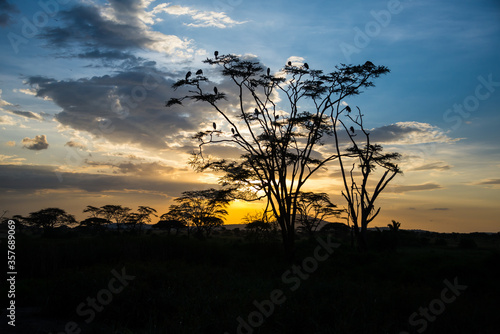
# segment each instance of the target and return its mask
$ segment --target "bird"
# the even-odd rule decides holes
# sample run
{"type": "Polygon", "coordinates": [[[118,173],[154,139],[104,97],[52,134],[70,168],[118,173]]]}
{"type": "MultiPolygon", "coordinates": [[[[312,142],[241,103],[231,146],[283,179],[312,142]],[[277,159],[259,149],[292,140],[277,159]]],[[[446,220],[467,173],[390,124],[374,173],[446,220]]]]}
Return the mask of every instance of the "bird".
{"type": "Polygon", "coordinates": [[[218,94],[218,90],[217,87],[213,87],[215,88],[213,89],[215,94],[217,95],[218,94]]]}
{"type": "Polygon", "coordinates": [[[185,79],[187,80],[191,75],[192,74],[191,71],[188,71],[186,74],[185,79]]]}
{"type": "Polygon", "coordinates": [[[217,51],[214,52],[215,59],[217,59],[219,52],[217,51]]]}
{"type": "Polygon", "coordinates": [[[351,125],[350,130],[353,134],[355,131],[354,127],[352,126],[351,125]]]}
{"type": "Polygon", "coordinates": [[[365,64],[365,66],[373,67],[375,65],[370,61],[366,61],[365,64]]]}
{"type": "Polygon", "coordinates": [[[351,112],[351,110],[350,106],[346,106],[345,109],[349,112],[351,112]]]}
{"type": "Polygon", "coordinates": [[[290,61],[288,61],[288,66],[292,66],[292,62],[290,61]]]}
{"type": "Polygon", "coordinates": [[[234,136],[235,132],[234,128],[231,128],[231,131],[234,136]]]}
{"type": "Polygon", "coordinates": [[[196,73],[196,75],[202,75],[203,73],[203,72],[200,68],[196,73]]]}
{"type": "Polygon", "coordinates": [[[213,127],[215,131],[216,129],[216,124],[217,123],[213,122],[213,127]]]}
{"type": "Polygon", "coordinates": [[[254,110],[254,111],[256,115],[259,115],[259,111],[256,107],[254,110]]]}
{"type": "Polygon", "coordinates": [[[270,68],[267,68],[267,74],[269,77],[270,73],[270,68]]]}
{"type": "Polygon", "coordinates": [[[307,69],[309,69],[309,67],[308,63],[304,63],[304,65],[303,66],[307,69]]]}

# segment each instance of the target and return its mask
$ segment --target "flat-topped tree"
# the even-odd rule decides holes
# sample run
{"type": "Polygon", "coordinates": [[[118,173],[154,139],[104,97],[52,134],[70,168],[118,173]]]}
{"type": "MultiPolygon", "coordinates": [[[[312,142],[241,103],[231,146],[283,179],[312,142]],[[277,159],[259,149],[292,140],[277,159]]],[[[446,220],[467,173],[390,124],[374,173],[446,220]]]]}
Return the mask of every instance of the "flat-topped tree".
{"type": "Polygon", "coordinates": [[[176,89],[187,86],[187,94],[180,98],[172,98],[166,103],[168,107],[188,101],[204,102],[214,108],[226,123],[198,133],[193,137],[199,141],[199,152],[195,153],[191,163],[199,171],[211,170],[224,172],[220,182],[224,187],[233,189],[233,197],[248,200],[267,199],[267,209],[278,219],[286,254],[291,260],[294,255],[295,227],[299,194],[306,181],[317,171],[338,156],[337,152],[318,153],[318,148],[326,142],[332,140],[332,116],[343,99],[360,93],[361,88],[373,86],[371,79],[388,72],[387,67],[361,65],[355,66],[341,64],[329,73],[314,69],[309,65],[288,62],[277,74],[272,74],[270,69],[264,67],[254,58],[231,55],[221,55],[217,53],[214,58],[204,60],[207,64],[219,66],[226,85],[232,85],[233,90],[222,91],[222,85],[212,83],[202,74],[184,77],[172,86],[176,89]],[[204,145],[216,143],[238,147],[243,154],[233,160],[208,158],[203,156],[204,145]]]}

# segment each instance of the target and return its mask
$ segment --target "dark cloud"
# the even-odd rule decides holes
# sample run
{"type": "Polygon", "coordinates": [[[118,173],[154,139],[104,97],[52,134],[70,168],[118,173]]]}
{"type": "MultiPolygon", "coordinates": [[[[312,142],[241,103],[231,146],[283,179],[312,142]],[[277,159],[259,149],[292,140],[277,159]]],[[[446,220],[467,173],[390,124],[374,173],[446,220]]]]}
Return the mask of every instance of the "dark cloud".
{"type": "Polygon", "coordinates": [[[86,145],[83,144],[75,141],[70,141],[66,142],[65,146],[76,148],[82,149],[83,150],[87,149],[86,145]]]}
{"type": "Polygon", "coordinates": [[[13,23],[12,16],[11,14],[14,14],[19,13],[19,8],[15,5],[11,4],[5,0],[0,0],[0,25],[1,27],[5,27],[13,23]]]}
{"type": "Polygon", "coordinates": [[[434,162],[436,163],[431,163],[419,166],[412,169],[410,170],[415,171],[420,171],[433,170],[437,170],[442,171],[451,169],[451,166],[443,163],[444,162],[434,162]]]}
{"type": "Polygon", "coordinates": [[[42,150],[47,149],[49,145],[47,141],[47,139],[45,135],[38,135],[32,139],[27,137],[22,140],[23,147],[28,149],[31,150],[42,150]]]}
{"type": "Polygon", "coordinates": [[[48,26],[42,29],[38,37],[47,41],[47,47],[55,48],[59,51],[63,48],[72,48],[79,47],[85,50],[83,56],[96,57],[101,55],[96,50],[103,50],[101,54],[104,58],[123,56],[115,53],[116,51],[148,49],[169,54],[180,51],[180,53],[186,51],[190,42],[181,39],[176,36],[163,34],[152,30],[151,26],[154,22],[154,15],[146,10],[148,3],[141,0],[131,1],[110,1],[110,6],[104,7],[88,3],[84,5],[78,5],[58,13],[58,26],[48,26]]]}
{"type": "Polygon", "coordinates": [[[29,111],[11,110],[8,112],[24,117],[39,120],[43,120],[43,117],[40,115],[36,113],[29,111]]]}
{"type": "Polygon", "coordinates": [[[500,179],[488,179],[486,180],[481,181],[477,183],[475,184],[477,185],[500,185],[500,179]]]}
{"type": "MultiPolygon", "coordinates": [[[[97,166],[108,167],[114,170],[114,173],[126,174],[139,175],[144,175],[157,176],[163,174],[169,174],[180,169],[169,166],[163,164],[158,162],[140,162],[140,163],[129,161],[124,161],[115,163],[111,162],[101,162],[85,160],[85,164],[89,166],[97,166]]],[[[139,160],[138,158],[130,160],[139,160]]],[[[184,171],[188,169],[182,169],[184,171]]]]}
{"type": "Polygon", "coordinates": [[[413,122],[399,122],[397,123],[383,126],[369,130],[371,137],[370,136],[372,142],[382,143],[403,144],[417,144],[437,142],[451,142],[459,140],[448,137],[444,131],[427,123],[413,122]]]}
{"type": "Polygon", "coordinates": [[[47,97],[53,100],[63,110],[54,117],[62,124],[69,126],[75,129],[89,132],[99,137],[103,137],[115,143],[131,143],[155,149],[163,149],[184,139],[180,132],[196,130],[200,120],[198,109],[181,108],[177,107],[165,108],[165,101],[176,94],[171,88],[173,81],[164,78],[169,73],[160,72],[152,65],[114,74],[76,80],[58,80],[42,77],[29,77],[25,82],[35,88],[37,96],[43,98],[47,97]]]}
{"type": "Polygon", "coordinates": [[[118,191],[123,192],[131,190],[159,193],[175,197],[180,195],[183,191],[199,189],[200,184],[188,183],[180,181],[167,181],[159,179],[153,175],[150,177],[127,175],[114,175],[79,173],[56,173],[56,168],[51,166],[30,166],[8,165],[0,165],[0,189],[28,194],[43,190],[65,189],[70,190],[80,190],[88,192],[118,191]]]}
{"type": "Polygon", "coordinates": [[[414,185],[395,185],[387,188],[386,192],[399,193],[403,193],[411,191],[422,191],[440,189],[442,188],[442,186],[438,184],[434,183],[424,183],[426,184],[414,185]]]}

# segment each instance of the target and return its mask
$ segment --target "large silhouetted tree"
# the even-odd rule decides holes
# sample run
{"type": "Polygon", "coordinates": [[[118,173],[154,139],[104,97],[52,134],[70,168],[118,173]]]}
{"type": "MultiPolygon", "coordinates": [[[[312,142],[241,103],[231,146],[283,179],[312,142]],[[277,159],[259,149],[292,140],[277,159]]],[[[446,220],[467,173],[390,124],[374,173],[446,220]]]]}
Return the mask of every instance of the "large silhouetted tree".
{"type": "Polygon", "coordinates": [[[350,106],[342,108],[338,107],[336,113],[332,116],[332,120],[338,126],[333,127],[337,152],[339,156],[338,162],[341,170],[344,189],[341,193],[347,202],[349,219],[352,223],[359,250],[366,250],[367,246],[366,238],[367,226],[379,213],[381,208],[375,206],[375,202],[387,185],[401,170],[395,162],[400,158],[400,153],[384,153],[381,145],[373,144],[370,139],[370,133],[364,126],[362,113],[358,107],[356,112],[352,112],[350,106]],[[347,148],[348,155],[341,154],[342,149],[339,137],[341,133],[347,135],[351,146],[347,148]],[[352,165],[349,171],[345,170],[347,162],[352,165]],[[381,173],[374,173],[377,168],[382,169],[381,173]]]}
{"type": "Polygon", "coordinates": [[[173,88],[188,87],[186,94],[180,98],[171,98],[166,105],[171,106],[189,101],[203,102],[211,106],[225,120],[221,126],[214,122],[209,129],[198,133],[195,137],[199,142],[200,149],[191,163],[200,171],[209,170],[222,171],[225,175],[220,179],[223,186],[233,188],[233,197],[248,200],[267,198],[267,209],[278,219],[286,255],[293,259],[295,247],[295,228],[299,194],[306,181],[319,169],[338,157],[338,153],[325,150],[320,154],[319,149],[332,135],[332,117],[344,99],[360,93],[361,89],[374,85],[370,80],[388,72],[388,68],[367,63],[359,66],[341,65],[328,73],[310,68],[307,64],[289,62],[277,74],[272,74],[270,68],[266,69],[254,58],[231,55],[220,55],[216,53],[214,58],[208,59],[204,63],[220,67],[224,83],[232,85],[233,90],[222,91],[198,70],[197,75],[188,75],[174,84],[173,88]],[[213,143],[237,146],[242,152],[241,157],[230,160],[222,159],[208,159],[202,155],[204,146],[213,143]]]}
{"type": "Polygon", "coordinates": [[[228,213],[226,209],[230,201],[228,190],[206,189],[208,190],[189,191],[183,192],[181,196],[175,199],[178,204],[171,205],[169,212],[161,217],[165,219],[176,220],[185,223],[189,230],[194,227],[196,235],[203,236],[209,236],[214,227],[220,226],[224,223],[224,218],[228,213]]]}
{"type": "Polygon", "coordinates": [[[131,209],[127,207],[123,207],[120,205],[105,205],[100,208],[101,210],[101,214],[105,219],[109,221],[114,221],[116,224],[118,232],[121,228],[121,225],[127,221],[129,213],[131,209]]]}
{"type": "Polygon", "coordinates": [[[302,192],[299,194],[298,209],[298,219],[303,230],[312,236],[322,221],[323,222],[326,218],[337,217],[345,210],[336,208],[338,207],[330,201],[328,194],[324,193],[306,192],[302,192]]]}
{"type": "Polygon", "coordinates": [[[26,219],[29,223],[33,226],[39,227],[44,229],[44,231],[48,231],[56,227],[63,226],[70,226],[76,224],[76,221],[73,215],[66,213],[66,211],[62,209],[56,208],[47,208],[35,212],[31,212],[26,219]]]}

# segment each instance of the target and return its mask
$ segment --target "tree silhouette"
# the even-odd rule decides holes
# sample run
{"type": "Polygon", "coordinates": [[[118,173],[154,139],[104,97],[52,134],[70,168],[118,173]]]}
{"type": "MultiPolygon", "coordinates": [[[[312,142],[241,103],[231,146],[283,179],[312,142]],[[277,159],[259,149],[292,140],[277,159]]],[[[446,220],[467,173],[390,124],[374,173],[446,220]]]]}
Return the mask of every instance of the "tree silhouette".
{"type": "Polygon", "coordinates": [[[214,124],[212,129],[199,132],[194,138],[198,140],[200,149],[191,162],[198,171],[210,170],[223,172],[222,185],[234,189],[233,197],[248,200],[267,199],[266,211],[270,211],[278,219],[286,255],[293,260],[295,245],[295,227],[298,205],[298,196],[305,182],[317,171],[339,155],[334,152],[320,154],[318,149],[332,132],[332,119],[343,99],[360,93],[360,89],[374,85],[370,80],[388,72],[387,67],[364,64],[356,66],[342,64],[329,73],[311,69],[310,65],[289,63],[275,76],[257,61],[232,55],[217,55],[213,58],[205,60],[207,64],[220,66],[222,74],[233,87],[234,91],[223,92],[213,86],[203,74],[186,77],[173,84],[174,89],[186,86],[189,92],[181,98],[172,98],[166,103],[168,107],[188,101],[198,101],[206,103],[216,110],[226,123],[218,129],[214,124]],[[212,143],[235,145],[243,152],[240,158],[232,160],[204,158],[203,146],[212,143]]]}
{"type": "Polygon", "coordinates": [[[330,201],[328,194],[324,193],[304,192],[299,193],[298,210],[298,220],[301,225],[301,228],[311,236],[312,236],[317,229],[320,223],[329,217],[338,217],[344,210],[336,208],[338,207],[330,201]]]}
{"type": "Polygon", "coordinates": [[[201,236],[209,236],[214,227],[221,226],[224,218],[227,214],[226,208],[230,201],[228,190],[206,189],[208,190],[189,191],[183,192],[181,197],[174,199],[178,204],[172,205],[169,211],[166,215],[162,215],[162,218],[168,218],[186,223],[189,232],[191,225],[195,230],[196,235],[201,236]]]}
{"type": "Polygon", "coordinates": [[[165,213],[159,218],[162,219],[152,226],[154,228],[160,229],[168,231],[168,235],[170,235],[172,229],[176,229],[176,234],[177,236],[180,230],[181,229],[186,228],[186,225],[181,221],[173,219],[169,219],[169,213],[165,213]]]}
{"type": "Polygon", "coordinates": [[[56,208],[47,208],[35,212],[31,212],[26,219],[30,225],[35,226],[41,228],[46,232],[56,227],[63,226],[70,226],[77,223],[73,215],[66,213],[66,211],[62,209],[56,208]]]}
{"type": "Polygon", "coordinates": [[[339,156],[339,162],[344,188],[342,194],[348,205],[348,219],[353,223],[354,233],[360,250],[367,250],[366,236],[367,226],[379,213],[381,208],[375,208],[375,201],[393,178],[402,171],[394,162],[400,158],[400,153],[384,153],[381,145],[371,143],[370,134],[363,126],[363,115],[358,107],[358,112],[353,114],[350,107],[346,106],[342,109],[338,108],[332,119],[337,126],[333,127],[337,152],[339,156]],[[347,135],[352,145],[347,150],[349,154],[341,154],[341,146],[339,140],[339,133],[343,130],[347,135]],[[382,175],[375,175],[374,171],[378,166],[383,170],[382,175]],[[352,167],[347,174],[345,166],[348,161],[352,162],[352,167]],[[360,176],[355,176],[356,163],[360,172],[360,176]],[[347,121],[357,126],[357,132],[352,125],[348,127],[347,121]],[[342,115],[346,115],[346,120],[342,119],[342,115]],[[373,178],[378,178],[374,183],[373,178]],[[361,138],[356,137],[360,134],[361,138]]]}
{"type": "Polygon", "coordinates": [[[121,228],[121,224],[125,223],[128,217],[128,215],[131,209],[127,207],[123,207],[120,205],[105,205],[100,208],[101,209],[101,213],[105,219],[109,221],[114,221],[116,224],[118,232],[121,228]]]}

